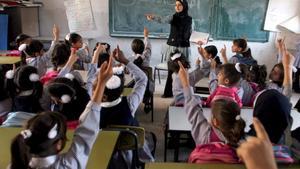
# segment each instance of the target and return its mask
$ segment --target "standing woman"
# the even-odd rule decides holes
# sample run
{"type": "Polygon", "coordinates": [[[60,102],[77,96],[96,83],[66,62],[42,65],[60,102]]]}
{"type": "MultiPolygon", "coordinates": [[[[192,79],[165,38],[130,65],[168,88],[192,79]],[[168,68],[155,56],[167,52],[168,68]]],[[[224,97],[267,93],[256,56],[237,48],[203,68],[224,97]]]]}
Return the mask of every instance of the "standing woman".
{"type": "MultiPolygon", "coordinates": [[[[180,51],[184,56],[189,57],[190,53],[190,44],[189,40],[191,35],[192,29],[192,17],[188,15],[188,4],[187,0],[176,0],[175,10],[176,12],[174,15],[165,17],[155,16],[157,15],[147,14],[146,16],[149,21],[155,21],[159,23],[169,23],[171,26],[169,37],[167,43],[168,46],[165,52],[165,56],[170,60],[171,54],[172,53],[176,50],[180,51]]],[[[173,96],[172,91],[172,73],[173,73],[168,67],[168,75],[163,97],[171,97],[173,96]]]]}

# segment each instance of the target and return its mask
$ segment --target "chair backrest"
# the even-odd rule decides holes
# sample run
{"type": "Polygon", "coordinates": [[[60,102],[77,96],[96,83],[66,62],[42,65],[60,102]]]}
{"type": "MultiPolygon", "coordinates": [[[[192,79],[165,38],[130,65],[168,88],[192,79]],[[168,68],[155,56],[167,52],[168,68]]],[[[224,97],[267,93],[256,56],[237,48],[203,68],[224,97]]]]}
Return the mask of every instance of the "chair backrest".
{"type": "Polygon", "coordinates": [[[153,80],[153,68],[151,67],[143,67],[143,71],[144,71],[148,78],[149,79],[153,80]]]}
{"type": "Polygon", "coordinates": [[[108,130],[109,129],[121,131],[117,145],[117,147],[121,150],[130,150],[143,147],[145,139],[145,132],[144,128],[135,126],[131,126],[115,125],[112,125],[108,126],[108,130]],[[130,132],[127,132],[128,131],[130,132]]]}

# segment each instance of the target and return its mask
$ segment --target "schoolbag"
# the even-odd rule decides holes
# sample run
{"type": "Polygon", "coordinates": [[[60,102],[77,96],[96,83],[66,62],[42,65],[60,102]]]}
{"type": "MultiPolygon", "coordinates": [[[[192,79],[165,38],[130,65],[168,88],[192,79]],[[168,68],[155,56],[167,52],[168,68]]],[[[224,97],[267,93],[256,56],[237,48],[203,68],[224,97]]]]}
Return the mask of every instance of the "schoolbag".
{"type": "Polygon", "coordinates": [[[207,163],[228,163],[233,164],[240,163],[240,161],[237,155],[235,150],[230,146],[221,142],[211,142],[213,143],[199,145],[193,150],[189,157],[188,163],[196,163],[200,164],[207,163]]]}

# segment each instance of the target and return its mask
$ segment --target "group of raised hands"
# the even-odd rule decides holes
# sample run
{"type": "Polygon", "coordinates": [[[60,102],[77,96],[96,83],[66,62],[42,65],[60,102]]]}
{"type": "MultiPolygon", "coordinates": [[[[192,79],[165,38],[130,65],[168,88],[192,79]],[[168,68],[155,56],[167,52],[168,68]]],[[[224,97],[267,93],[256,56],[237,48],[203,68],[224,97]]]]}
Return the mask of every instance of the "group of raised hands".
{"type": "MultiPolygon", "coordinates": [[[[268,135],[260,121],[256,118],[253,119],[253,123],[256,133],[257,133],[257,137],[249,137],[239,146],[237,150],[237,154],[241,160],[245,163],[247,169],[277,169],[273,152],[272,145],[269,139],[268,135]]],[[[178,61],[178,63],[180,67],[178,74],[182,84],[183,88],[187,88],[190,87],[188,75],[187,77],[187,70],[185,69],[180,61],[178,61]]]]}

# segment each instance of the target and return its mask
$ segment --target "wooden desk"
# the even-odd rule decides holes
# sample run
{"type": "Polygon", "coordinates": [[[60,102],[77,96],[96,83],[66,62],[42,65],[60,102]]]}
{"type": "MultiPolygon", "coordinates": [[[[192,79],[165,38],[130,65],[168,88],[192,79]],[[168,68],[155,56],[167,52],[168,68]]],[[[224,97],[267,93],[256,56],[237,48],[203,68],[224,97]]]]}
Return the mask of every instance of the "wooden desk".
{"type": "Polygon", "coordinates": [[[202,79],[195,84],[195,93],[198,93],[209,94],[209,88],[208,84],[209,82],[209,78],[204,78],[202,79]]]}
{"type": "MultiPolygon", "coordinates": [[[[102,169],[107,168],[119,135],[119,131],[100,131],[99,135],[94,144],[92,152],[91,152],[89,160],[88,159],[87,169],[104,168],[102,169]]],[[[22,128],[0,128],[0,136],[1,134],[0,145],[1,149],[0,154],[0,168],[3,169],[7,167],[9,165],[11,157],[10,156],[10,149],[11,141],[17,134],[21,132],[22,128]]],[[[68,140],[64,149],[62,152],[67,152],[72,142],[74,131],[72,130],[68,130],[67,132],[67,136],[68,140]]]]}
{"type": "Polygon", "coordinates": [[[21,61],[21,58],[19,57],[13,57],[1,56],[0,59],[0,64],[13,64],[17,63],[21,61]]]}
{"type": "MultiPolygon", "coordinates": [[[[145,169],[246,169],[246,167],[244,165],[240,164],[198,164],[180,163],[148,163],[145,165],[145,169]]],[[[292,165],[288,166],[279,166],[279,169],[299,169],[300,167],[300,165],[292,165]]]]}

